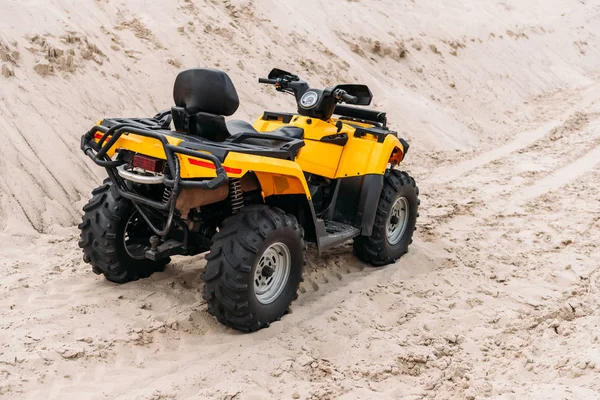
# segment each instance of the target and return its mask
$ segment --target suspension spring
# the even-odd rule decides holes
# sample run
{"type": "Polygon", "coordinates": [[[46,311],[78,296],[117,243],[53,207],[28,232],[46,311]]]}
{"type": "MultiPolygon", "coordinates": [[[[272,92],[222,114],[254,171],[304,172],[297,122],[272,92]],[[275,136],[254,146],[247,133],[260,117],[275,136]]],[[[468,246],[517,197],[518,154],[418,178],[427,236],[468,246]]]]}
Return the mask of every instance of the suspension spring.
{"type": "Polygon", "coordinates": [[[229,184],[230,182],[230,199],[232,211],[233,214],[237,213],[244,205],[244,201],[243,194],[241,186],[241,181],[238,179],[230,179],[229,184]]]}
{"type": "Polygon", "coordinates": [[[168,187],[165,186],[162,197],[162,201],[163,203],[167,203],[168,202],[170,198],[172,193],[172,189],[168,187]]]}

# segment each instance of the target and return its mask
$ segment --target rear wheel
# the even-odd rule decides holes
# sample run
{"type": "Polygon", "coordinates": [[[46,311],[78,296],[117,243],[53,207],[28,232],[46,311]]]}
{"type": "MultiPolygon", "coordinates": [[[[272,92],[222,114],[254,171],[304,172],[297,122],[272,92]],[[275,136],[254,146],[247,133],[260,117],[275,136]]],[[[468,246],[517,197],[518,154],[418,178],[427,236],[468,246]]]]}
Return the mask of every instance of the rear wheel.
{"type": "Polygon", "coordinates": [[[256,331],[279,319],[286,314],[292,301],[296,298],[297,290],[302,277],[305,246],[302,227],[298,225],[296,218],[278,209],[262,205],[255,205],[246,207],[224,221],[220,230],[213,238],[213,244],[207,257],[207,266],[202,278],[204,282],[203,297],[208,303],[208,311],[222,323],[235,329],[247,332],[256,331]]]}
{"type": "Polygon", "coordinates": [[[110,181],[106,181],[103,185],[93,190],[91,200],[83,207],[84,213],[83,220],[79,227],[81,232],[79,244],[84,253],[84,261],[92,265],[92,271],[98,274],[102,273],[108,280],[118,283],[123,283],[148,277],[154,272],[164,270],[165,265],[169,263],[169,258],[153,261],[145,258],[145,253],[149,246],[149,238],[154,234],[130,201],[121,196],[110,181]]]}
{"type": "Polygon", "coordinates": [[[414,179],[405,172],[393,169],[385,172],[384,183],[377,207],[376,216],[371,237],[361,236],[354,240],[354,250],[357,257],[363,261],[379,267],[394,262],[408,251],[408,247],[412,240],[418,214],[419,201],[418,197],[419,191],[414,179]]]}

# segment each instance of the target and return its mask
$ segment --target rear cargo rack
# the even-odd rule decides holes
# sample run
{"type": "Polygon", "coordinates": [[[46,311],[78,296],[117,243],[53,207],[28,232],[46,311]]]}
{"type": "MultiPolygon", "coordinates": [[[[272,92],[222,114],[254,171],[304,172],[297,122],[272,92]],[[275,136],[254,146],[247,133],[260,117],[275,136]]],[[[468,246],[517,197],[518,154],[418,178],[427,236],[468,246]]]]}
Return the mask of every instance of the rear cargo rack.
{"type": "MultiPolygon", "coordinates": [[[[150,126],[132,120],[128,122],[117,123],[109,128],[98,124],[81,137],[81,150],[98,165],[105,167],[110,178],[121,196],[131,200],[138,211],[154,232],[159,236],[164,236],[170,232],[173,222],[177,197],[182,188],[198,188],[212,190],[228,183],[228,177],[219,159],[211,154],[192,150],[171,145],[160,131],[163,130],[160,125],[150,126]],[[155,139],[161,143],[166,156],[171,178],[164,176],[164,186],[171,188],[171,194],[166,202],[159,202],[133,192],[119,175],[116,168],[126,163],[126,160],[111,160],[107,153],[121,136],[130,133],[155,139]],[[179,159],[175,154],[182,154],[211,161],[215,166],[217,175],[214,179],[200,181],[187,180],[180,177],[180,168],[179,159]],[[167,212],[167,221],[162,229],[156,227],[146,213],[140,206],[141,204],[167,212]],[[97,144],[94,140],[99,132],[103,134],[97,144]]],[[[182,226],[186,239],[188,234],[187,227],[182,226]]]]}
{"type": "MultiPolygon", "coordinates": [[[[289,160],[293,160],[297,152],[305,144],[302,140],[276,135],[247,133],[232,135],[226,143],[208,142],[199,138],[166,129],[165,119],[154,118],[117,118],[104,120],[81,137],[81,149],[94,163],[105,168],[120,195],[132,201],[138,211],[157,235],[164,236],[171,230],[177,198],[182,188],[195,188],[212,190],[229,183],[228,177],[222,164],[230,151],[289,160]],[[119,174],[117,168],[128,162],[123,159],[112,160],[107,153],[122,135],[133,134],[158,140],[162,145],[166,156],[169,176],[165,175],[163,183],[169,188],[171,193],[167,200],[160,202],[140,195],[131,190],[125,181],[119,174]],[[177,153],[192,157],[206,160],[214,164],[217,176],[212,179],[203,180],[183,179],[180,175],[180,165],[177,153]],[[141,205],[167,212],[167,222],[162,229],[157,228],[151,221],[146,212],[142,211],[141,205]],[[179,146],[171,145],[164,135],[177,137],[183,140],[179,146]],[[247,139],[265,140],[265,145],[247,144],[242,143],[247,139]],[[267,143],[275,141],[283,144],[277,148],[269,147],[267,143]],[[101,133],[99,140],[95,141],[101,133]]],[[[186,225],[182,226],[187,237],[186,225]]]]}

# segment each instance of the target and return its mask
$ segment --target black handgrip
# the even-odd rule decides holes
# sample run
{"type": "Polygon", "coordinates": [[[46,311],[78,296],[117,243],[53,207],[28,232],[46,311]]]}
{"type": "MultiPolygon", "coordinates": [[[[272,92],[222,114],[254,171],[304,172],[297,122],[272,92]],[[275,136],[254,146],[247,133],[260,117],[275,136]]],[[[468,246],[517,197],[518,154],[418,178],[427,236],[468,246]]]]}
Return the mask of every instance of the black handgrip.
{"type": "Polygon", "coordinates": [[[103,156],[99,157],[97,154],[96,149],[92,146],[94,137],[96,132],[100,131],[100,127],[96,126],[82,136],[80,145],[83,152],[97,164],[101,166],[110,168],[115,167],[121,165],[126,162],[123,160],[110,160],[110,158],[103,156]]]}
{"type": "MultiPolygon", "coordinates": [[[[216,171],[218,175],[214,178],[209,180],[195,181],[180,181],[179,186],[186,188],[196,188],[208,190],[213,190],[223,185],[228,183],[229,179],[223,167],[217,167],[216,171]]],[[[164,182],[166,186],[173,187],[175,183],[175,179],[169,179],[165,177],[164,182]]]]}
{"type": "Polygon", "coordinates": [[[205,183],[205,188],[209,190],[212,190],[217,188],[228,182],[228,177],[224,168],[220,167],[219,166],[216,170],[217,174],[216,178],[201,183],[205,183]]]}
{"type": "Polygon", "coordinates": [[[258,81],[259,83],[272,84],[276,84],[277,82],[277,80],[273,79],[261,78],[260,77],[258,81]]]}
{"type": "Polygon", "coordinates": [[[341,96],[344,101],[345,102],[349,104],[354,104],[358,101],[358,97],[351,95],[347,93],[343,93],[342,96],[341,96]]]}
{"type": "Polygon", "coordinates": [[[333,93],[334,97],[340,102],[342,102],[342,101],[346,103],[353,104],[357,102],[358,101],[358,97],[351,95],[344,90],[342,89],[335,89],[333,93]]]}

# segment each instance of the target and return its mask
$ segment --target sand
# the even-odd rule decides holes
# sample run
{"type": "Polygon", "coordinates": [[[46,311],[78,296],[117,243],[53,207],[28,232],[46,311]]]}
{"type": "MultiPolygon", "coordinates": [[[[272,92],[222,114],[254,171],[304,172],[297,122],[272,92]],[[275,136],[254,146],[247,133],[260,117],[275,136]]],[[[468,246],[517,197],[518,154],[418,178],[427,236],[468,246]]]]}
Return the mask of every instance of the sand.
{"type": "Polygon", "coordinates": [[[271,0],[201,1],[50,0],[0,3],[0,357],[0,399],[253,399],[276,398],[323,399],[600,399],[600,246],[600,40],[600,7],[595,1],[461,1],[433,2],[348,0],[287,2],[271,0]],[[208,313],[201,297],[204,257],[176,258],[166,271],[127,285],[114,285],[91,273],[77,246],[77,224],[90,191],[105,175],[79,152],[79,136],[103,116],[150,116],[171,106],[172,81],[181,67],[212,66],[227,70],[237,87],[242,103],[234,118],[254,119],[263,109],[293,111],[293,100],[255,82],[274,66],[294,71],[316,86],[346,82],[368,83],[375,96],[374,106],[387,111],[391,125],[412,145],[404,167],[416,178],[421,190],[421,215],[411,251],[397,263],[377,270],[354,259],[347,244],[318,259],[310,246],[305,279],[291,313],[267,329],[246,336],[221,326],[208,313]]]}

